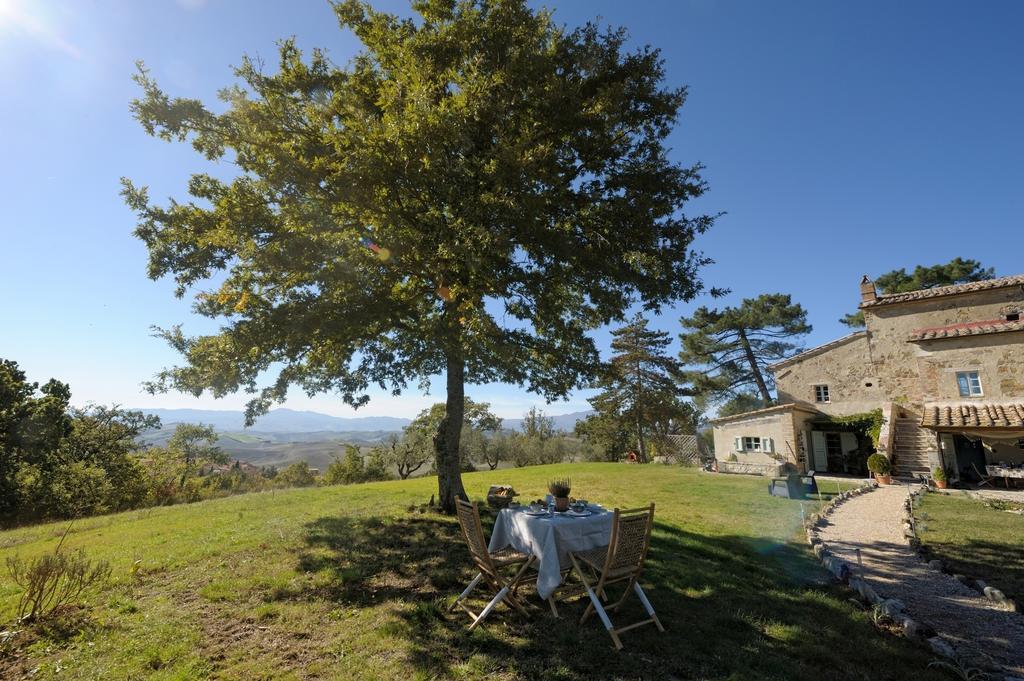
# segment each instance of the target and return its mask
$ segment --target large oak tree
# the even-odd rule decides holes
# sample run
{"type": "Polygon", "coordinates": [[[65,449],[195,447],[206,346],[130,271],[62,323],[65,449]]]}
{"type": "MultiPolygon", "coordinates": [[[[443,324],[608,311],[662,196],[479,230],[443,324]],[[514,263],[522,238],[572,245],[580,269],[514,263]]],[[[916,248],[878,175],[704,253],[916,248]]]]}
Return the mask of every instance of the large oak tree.
{"type": "Polygon", "coordinates": [[[686,97],[685,88],[667,86],[661,57],[655,48],[626,49],[626,33],[590,24],[569,30],[520,0],[422,0],[412,5],[420,17],[407,20],[350,0],[334,5],[340,24],[357,35],[364,49],[344,67],[333,64],[322,50],[303,56],[291,39],[281,43],[277,72],[266,74],[254,60],[243,59],[219,107],[166,95],[145,69],[137,77],[143,93],[131,108],[146,131],[168,141],[189,141],[205,158],[233,163],[239,172],[231,181],[198,172],[189,179],[189,200],[156,205],[145,188],[124,181],[125,200],[140,216],[136,233],[148,246],[150,277],[173,276],[181,296],[193,294],[197,313],[223,321],[219,332],[190,338],[177,326],[162,333],[186,361],[159,374],[152,387],[222,396],[242,389],[252,394],[247,414],[252,420],[296,387],[309,393],[334,392],[353,407],[364,404],[371,384],[396,393],[442,374],[446,377],[446,416],[435,438],[440,504],[450,510],[462,490],[458,457],[465,383],[498,381],[519,384],[552,400],[592,377],[601,362],[588,330],[620,319],[636,301],[648,309],[695,296],[702,288],[696,272],[705,260],[692,250],[692,242],[714,219],[683,214],[684,203],[706,191],[699,166],[685,167],[668,159],[665,143],[686,97]]]}

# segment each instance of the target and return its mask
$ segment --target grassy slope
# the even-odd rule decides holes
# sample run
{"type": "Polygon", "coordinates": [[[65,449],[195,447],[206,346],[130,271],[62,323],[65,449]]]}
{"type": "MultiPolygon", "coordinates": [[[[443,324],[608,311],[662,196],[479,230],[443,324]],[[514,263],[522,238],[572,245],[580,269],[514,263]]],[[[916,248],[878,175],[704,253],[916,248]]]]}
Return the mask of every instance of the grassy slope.
{"type": "Polygon", "coordinates": [[[919,520],[923,520],[925,529],[919,533],[924,547],[930,556],[943,560],[953,572],[981,579],[1005,591],[1009,597],[1024,600],[1024,516],[994,509],[979,501],[953,495],[929,494],[924,496],[921,506],[917,513],[919,520]]]}
{"type": "MultiPolygon", "coordinates": [[[[800,524],[797,503],[768,497],[763,480],[734,476],[713,476],[675,467],[579,463],[465,475],[468,493],[479,498],[491,482],[510,482],[527,497],[542,494],[549,478],[571,475],[576,495],[624,508],[655,500],[658,508],[646,589],[668,631],[662,635],[649,627],[625,634],[626,650],[616,654],[596,620],[576,626],[582,603],[567,604],[559,621],[538,606],[529,621],[501,611],[482,628],[467,634],[464,616],[443,614],[444,607],[473,575],[454,520],[406,510],[429,499],[436,483],[434,478],[249,495],[86,520],[76,524],[66,543],[112,563],[118,583],[94,601],[95,627],[67,642],[37,641],[23,670],[39,665],[35,678],[240,678],[479,679],[688,678],[871,679],[936,678],[924,669],[929,657],[902,640],[877,634],[843,592],[827,586],[804,546],[793,541],[800,524]],[[143,569],[133,579],[129,567],[138,559],[143,569]]],[[[0,533],[0,557],[51,551],[64,525],[54,524],[0,533]]],[[[0,620],[9,620],[17,593],[0,575],[0,620]]],[[[633,604],[619,615],[625,622],[639,615],[633,604]]]]}

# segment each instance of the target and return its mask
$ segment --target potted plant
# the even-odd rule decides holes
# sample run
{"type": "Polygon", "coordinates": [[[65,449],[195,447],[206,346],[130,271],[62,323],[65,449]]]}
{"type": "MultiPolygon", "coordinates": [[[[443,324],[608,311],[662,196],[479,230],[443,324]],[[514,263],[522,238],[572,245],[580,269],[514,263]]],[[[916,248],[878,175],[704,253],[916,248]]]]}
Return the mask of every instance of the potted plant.
{"type": "Polygon", "coordinates": [[[548,489],[554,500],[556,511],[568,511],[570,501],[569,499],[571,488],[571,484],[568,478],[563,480],[554,480],[549,483],[548,489]]]}
{"type": "Polygon", "coordinates": [[[869,471],[873,473],[878,483],[883,485],[887,485],[891,484],[891,464],[889,458],[883,454],[879,453],[875,453],[868,457],[867,464],[869,471]]]}
{"type": "Polygon", "coordinates": [[[947,475],[943,467],[937,467],[932,471],[932,476],[936,486],[939,489],[946,489],[948,485],[948,480],[947,475]]]}

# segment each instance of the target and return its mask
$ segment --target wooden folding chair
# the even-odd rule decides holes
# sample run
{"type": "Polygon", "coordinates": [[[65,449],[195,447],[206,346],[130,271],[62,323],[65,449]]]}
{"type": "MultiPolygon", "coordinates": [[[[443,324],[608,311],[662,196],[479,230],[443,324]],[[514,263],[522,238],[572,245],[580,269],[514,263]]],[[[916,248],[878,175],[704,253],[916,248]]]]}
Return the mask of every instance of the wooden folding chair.
{"type": "Polygon", "coordinates": [[[491,553],[487,547],[477,505],[460,499],[456,499],[457,513],[463,535],[478,573],[449,609],[449,612],[459,605],[473,620],[469,628],[473,629],[489,615],[497,605],[503,602],[523,614],[528,614],[517,596],[516,592],[527,570],[536,560],[535,556],[520,552],[508,546],[491,553]],[[475,613],[463,602],[481,582],[490,587],[494,595],[480,613],[475,613]],[[501,572],[505,567],[522,565],[511,579],[501,572]]]}
{"type": "Polygon", "coordinates": [[[993,481],[993,477],[987,474],[987,469],[986,472],[982,472],[975,463],[972,462],[971,465],[975,472],[978,476],[980,481],[978,485],[979,489],[984,486],[987,485],[994,488],[993,481]]]}
{"type": "Polygon", "coordinates": [[[580,620],[582,625],[595,611],[610,634],[617,650],[623,648],[619,635],[625,631],[649,624],[655,624],[660,632],[665,630],[638,581],[642,573],[649,545],[655,506],[653,502],[649,507],[622,511],[615,509],[609,546],[569,554],[575,571],[582,582],[591,601],[580,620]],[[649,619],[621,627],[614,627],[607,611],[616,612],[631,592],[635,593],[648,614],[649,619]],[[624,593],[618,601],[607,607],[602,603],[607,599],[605,586],[628,580],[624,593]]]}

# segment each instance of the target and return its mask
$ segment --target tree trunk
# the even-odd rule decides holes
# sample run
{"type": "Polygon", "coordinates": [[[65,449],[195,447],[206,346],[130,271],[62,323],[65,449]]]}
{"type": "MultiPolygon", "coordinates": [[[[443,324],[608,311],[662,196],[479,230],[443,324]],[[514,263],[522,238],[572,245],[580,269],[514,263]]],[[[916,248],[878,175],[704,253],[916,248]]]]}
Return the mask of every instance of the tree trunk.
{"type": "Polygon", "coordinates": [[[641,418],[638,418],[637,423],[637,430],[638,450],[639,448],[638,456],[641,463],[648,463],[646,444],[643,431],[643,426],[641,418]]]}
{"type": "Polygon", "coordinates": [[[464,397],[464,360],[459,350],[449,349],[446,353],[447,384],[446,407],[445,416],[440,423],[434,440],[437,472],[438,476],[438,503],[445,514],[455,514],[455,498],[467,499],[461,478],[461,470],[459,453],[465,406],[464,397]]]}
{"type": "Polygon", "coordinates": [[[768,405],[773,401],[757,362],[744,329],[740,328],[738,332],[739,339],[749,364],[755,381],[762,398],[768,405]]]}

